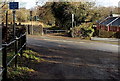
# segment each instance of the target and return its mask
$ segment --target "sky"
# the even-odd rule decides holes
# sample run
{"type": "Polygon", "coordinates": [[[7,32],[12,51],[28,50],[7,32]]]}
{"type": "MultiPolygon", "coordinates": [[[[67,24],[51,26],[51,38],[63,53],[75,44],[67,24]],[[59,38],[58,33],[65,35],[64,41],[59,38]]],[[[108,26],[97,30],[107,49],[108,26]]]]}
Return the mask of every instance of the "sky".
{"type": "MultiPolygon", "coordinates": [[[[22,3],[22,6],[27,8],[28,9],[32,8],[32,7],[36,6],[36,1],[39,1],[38,5],[39,5],[43,6],[41,5],[45,4],[46,1],[49,1],[47,0],[14,0],[20,2],[20,7],[22,3]]],[[[91,0],[91,1],[95,1],[97,6],[107,6],[105,7],[110,6],[118,6],[118,3],[120,0],[91,0]]],[[[50,0],[52,1],[54,0],[50,0]]],[[[90,0],[89,0],[89,1],[90,1],[90,0]]]]}

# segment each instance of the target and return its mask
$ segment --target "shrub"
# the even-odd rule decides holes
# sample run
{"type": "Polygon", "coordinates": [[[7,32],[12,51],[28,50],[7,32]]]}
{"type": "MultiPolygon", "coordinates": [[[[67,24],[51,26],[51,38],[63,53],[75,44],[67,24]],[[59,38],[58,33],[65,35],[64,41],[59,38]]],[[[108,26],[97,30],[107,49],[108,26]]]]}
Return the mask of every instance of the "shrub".
{"type": "Polygon", "coordinates": [[[82,23],[82,24],[78,26],[71,29],[71,33],[72,37],[89,37],[93,36],[94,31],[93,27],[93,23],[82,23]]]}
{"type": "Polygon", "coordinates": [[[115,32],[106,31],[104,30],[99,30],[99,37],[104,38],[114,38],[115,36],[115,32]]]}

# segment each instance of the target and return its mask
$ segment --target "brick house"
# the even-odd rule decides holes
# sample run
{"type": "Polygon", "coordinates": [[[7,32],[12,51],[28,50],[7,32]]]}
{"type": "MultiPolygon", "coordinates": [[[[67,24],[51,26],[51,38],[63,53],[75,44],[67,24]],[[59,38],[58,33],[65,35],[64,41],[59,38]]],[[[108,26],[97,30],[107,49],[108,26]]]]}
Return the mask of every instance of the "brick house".
{"type": "Polygon", "coordinates": [[[107,31],[116,32],[120,32],[120,15],[114,14],[113,15],[108,17],[101,21],[97,22],[97,28],[99,31],[99,29],[107,31]]]}

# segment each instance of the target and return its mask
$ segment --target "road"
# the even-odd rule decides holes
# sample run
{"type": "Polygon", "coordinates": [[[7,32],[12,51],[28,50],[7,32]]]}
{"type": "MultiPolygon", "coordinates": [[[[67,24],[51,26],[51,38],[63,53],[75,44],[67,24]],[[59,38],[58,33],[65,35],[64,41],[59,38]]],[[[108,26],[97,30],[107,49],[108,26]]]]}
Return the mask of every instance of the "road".
{"type": "Polygon", "coordinates": [[[105,79],[116,79],[120,78],[118,76],[118,47],[120,46],[111,44],[97,42],[85,40],[76,39],[66,38],[57,37],[43,36],[29,36],[27,40],[28,47],[41,54],[44,56],[43,58],[50,61],[50,63],[45,63],[38,65],[37,64],[37,68],[41,68],[42,69],[37,69],[38,72],[47,73],[47,75],[41,74],[39,75],[41,76],[36,75],[36,78],[45,79],[46,79],[46,76],[49,79],[102,79],[106,81],[105,79]]]}

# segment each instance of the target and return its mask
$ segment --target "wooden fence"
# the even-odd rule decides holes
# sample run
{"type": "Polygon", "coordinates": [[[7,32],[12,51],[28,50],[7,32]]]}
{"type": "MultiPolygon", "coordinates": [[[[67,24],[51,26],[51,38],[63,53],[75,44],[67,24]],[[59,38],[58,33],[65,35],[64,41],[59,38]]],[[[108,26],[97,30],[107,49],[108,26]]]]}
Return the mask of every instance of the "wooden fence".
{"type": "Polygon", "coordinates": [[[0,51],[2,51],[2,69],[0,73],[1,76],[2,74],[2,79],[6,81],[7,77],[7,73],[8,67],[11,63],[12,62],[14,61],[14,66],[17,67],[17,60],[18,54],[19,52],[22,57],[23,51],[24,50],[26,49],[26,30],[25,26],[21,25],[16,25],[16,31],[15,29],[16,33],[16,35],[17,36],[13,37],[13,32],[11,26],[12,28],[12,25],[8,27],[7,26],[8,30],[3,24],[3,31],[2,32],[3,36],[2,39],[3,37],[2,44],[2,48],[0,48],[0,51]],[[9,59],[8,57],[9,55],[9,59]]]}

